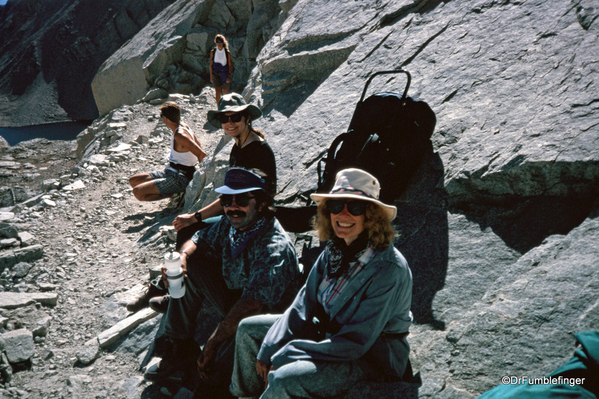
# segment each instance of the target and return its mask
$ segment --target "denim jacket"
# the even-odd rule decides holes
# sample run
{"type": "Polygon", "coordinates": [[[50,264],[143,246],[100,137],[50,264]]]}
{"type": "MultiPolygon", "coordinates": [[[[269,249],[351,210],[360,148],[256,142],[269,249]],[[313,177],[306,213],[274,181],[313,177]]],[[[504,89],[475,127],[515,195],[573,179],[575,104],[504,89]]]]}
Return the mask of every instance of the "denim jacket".
{"type": "Polygon", "coordinates": [[[412,320],[412,315],[410,310],[412,293],[412,275],[406,260],[392,245],[377,254],[344,290],[331,309],[331,321],[341,326],[336,333],[323,340],[315,341],[311,331],[313,313],[317,303],[317,292],[325,271],[329,252],[325,250],[317,260],[308,277],[307,281],[296,297],[293,303],[268,331],[258,354],[258,359],[277,368],[297,360],[308,360],[341,362],[356,360],[366,356],[367,360],[376,364],[386,376],[401,378],[403,373],[399,350],[394,350],[395,340],[388,337],[392,334],[407,333],[412,320]]]}

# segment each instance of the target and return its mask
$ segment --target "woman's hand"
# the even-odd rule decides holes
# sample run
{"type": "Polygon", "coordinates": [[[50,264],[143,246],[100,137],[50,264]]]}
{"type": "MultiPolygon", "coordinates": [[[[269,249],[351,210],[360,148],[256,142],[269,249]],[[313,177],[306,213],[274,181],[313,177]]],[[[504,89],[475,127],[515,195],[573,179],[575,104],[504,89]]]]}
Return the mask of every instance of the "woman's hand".
{"type": "Polygon", "coordinates": [[[269,372],[274,370],[274,366],[269,366],[265,363],[259,360],[257,360],[256,367],[257,374],[264,380],[265,384],[265,390],[268,385],[268,374],[269,372]]]}
{"type": "Polygon", "coordinates": [[[185,214],[181,214],[177,216],[174,220],[172,224],[177,232],[184,228],[189,226],[197,222],[200,222],[195,218],[194,214],[191,214],[187,213],[185,214]]]}

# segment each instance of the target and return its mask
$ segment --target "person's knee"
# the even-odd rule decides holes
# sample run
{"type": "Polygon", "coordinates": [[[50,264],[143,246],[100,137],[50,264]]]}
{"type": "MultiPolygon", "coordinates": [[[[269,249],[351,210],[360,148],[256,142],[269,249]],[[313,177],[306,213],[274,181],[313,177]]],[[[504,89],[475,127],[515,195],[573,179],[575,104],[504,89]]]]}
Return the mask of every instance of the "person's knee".
{"type": "Polygon", "coordinates": [[[141,200],[139,201],[144,201],[147,194],[146,191],[143,186],[138,185],[138,186],[133,187],[132,192],[136,199],[141,200]]]}
{"type": "Polygon", "coordinates": [[[297,361],[284,366],[279,369],[269,373],[269,388],[272,388],[273,397],[289,397],[282,394],[285,393],[293,397],[297,396],[304,397],[310,391],[310,387],[313,382],[313,377],[317,370],[315,366],[312,362],[304,361],[297,361]]]}
{"type": "Polygon", "coordinates": [[[139,184],[139,179],[137,175],[136,175],[129,177],[129,183],[132,188],[139,184]]]}

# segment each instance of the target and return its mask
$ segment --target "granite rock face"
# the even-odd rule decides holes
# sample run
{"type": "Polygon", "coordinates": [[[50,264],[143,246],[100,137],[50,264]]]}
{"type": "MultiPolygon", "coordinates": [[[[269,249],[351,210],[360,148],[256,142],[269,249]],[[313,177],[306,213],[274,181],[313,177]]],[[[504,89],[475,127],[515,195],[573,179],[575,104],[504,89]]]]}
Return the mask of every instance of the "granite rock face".
{"type": "MultiPolygon", "coordinates": [[[[417,397],[473,397],[501,383],[501,375],[545,376],[570,358],[574,348],[573,332],[597,328],[599,321],[596,300],[598,293],[593,277],[597,271],[599,256],[592,242],[599,238],[596,226],[599,191],[599,145],[597,43],[599,31],[597,7],[591,2],[530,1],[522,2],[475,1],[471,2],[411,1],[378,3],[300,1],[289,11],[289,16],[260,53],[243,95],[263,107],[266,117],[258,121],[277,156],[279,201],[300,203],[300,195],[316,188],[317,163],[335,137],[346,130],[368,75],[374,71],[403,68],[412,73],[411,95],[427,100],[437,115],[437,126],[432,138],[433,150],[408,189],[396,202],[399,216],[395,223],[400,235],[396,245],[409,261],[414,277],[413,313],[416,320],[409,337],[414,367],[420,371],[423,383],[417,397]]],[[[375,78],[368,92],[404,89],[405,77],[375,78]]]]}
{"type": "Polygon", "coordinates": [[[124,43],[132,37],[165,7],[171,4],[173,0],[114,1],[106,0],[83,3],[75,0],[56,2],[39,2],[24,0],[12,0],[5,6],[0,8],[0,93],[0,126],[21,126],[48,123],[53,121],[90,120],[99,116],[93,99],[90,83],[100,64],[124,43]]]}
{"type": "Polygon", "coordinates": [[[224,34],[228,41],[234,67],[232,82],[233,89],[242,90],[260,51],[286,17],[289,1],[282,4],[275,0],[260,1],[244,0],[235,1],[215,0],[179,0],[163,11],[134,37],[103,63],[92,82],[92,88],[97,106],[101,115],[125,104],[132,104],[141,99],[153,98],[157,88],[169,93],[198,94],[210,79],[209,72],[210,51],[214,46],[214,39],[217,33],[224,34]]]}

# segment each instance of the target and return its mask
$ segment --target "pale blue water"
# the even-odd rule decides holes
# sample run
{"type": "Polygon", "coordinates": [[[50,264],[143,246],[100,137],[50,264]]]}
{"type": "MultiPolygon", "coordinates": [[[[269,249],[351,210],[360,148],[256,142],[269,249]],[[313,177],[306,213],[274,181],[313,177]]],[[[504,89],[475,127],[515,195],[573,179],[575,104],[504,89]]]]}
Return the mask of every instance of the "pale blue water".
{"type": "Polygon", "coordinates": [[[45,138],[51,140],[74,140],[78,134],[86,128],[89,124],[82,122],[63,122],[57,123],[22,127],[0,127],[0,136],[4,137],[11,146],[23,141],[30,140],[36,138],[45,138]]]}

